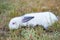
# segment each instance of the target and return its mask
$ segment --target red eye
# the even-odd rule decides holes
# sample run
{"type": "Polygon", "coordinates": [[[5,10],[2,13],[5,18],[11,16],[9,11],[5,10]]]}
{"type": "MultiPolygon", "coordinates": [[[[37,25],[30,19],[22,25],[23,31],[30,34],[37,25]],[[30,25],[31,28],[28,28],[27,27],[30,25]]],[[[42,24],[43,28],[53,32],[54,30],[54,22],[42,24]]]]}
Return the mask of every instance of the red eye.
{"type": "Polygon", "coordinates": [[[16,23],[11,23],[14,24],[16,23]]]}

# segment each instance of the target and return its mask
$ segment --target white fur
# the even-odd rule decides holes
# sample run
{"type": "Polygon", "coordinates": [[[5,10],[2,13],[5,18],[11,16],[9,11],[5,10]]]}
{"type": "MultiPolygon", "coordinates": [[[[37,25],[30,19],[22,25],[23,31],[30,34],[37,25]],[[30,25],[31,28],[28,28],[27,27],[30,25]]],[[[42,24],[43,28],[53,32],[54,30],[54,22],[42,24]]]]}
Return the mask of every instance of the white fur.
{"type": "Polygon", "coordinates": [[[18,29],[20,24],[21,24],[21,19],[23,18],[19,17],[14,17],[16,18],[12,18],[9,23],[9,28],[12,29],[18,29]],[[14,23],[16,24],[13,24],[14,23]]]}
{"type": "Polygon", "coordinates": [[[50,26],[55,22],[58,21],[57,17],[51,12],[42,12],[38,13],[34,13],[26,14],[21,17],[17,17],[12,19],[11,20],[9,24],[9,28],[12,29],[18,29],[20,25],[21,26],[28,26],[26,25],[31,26],[32,24],[33,27],[37,25],[41,25],[46,29],[50,26]],[[25,16],[34,16],[34,18],[27,22],[23,23],[22,20],[25,16]],[[16,22],[16,25],[12,25],[12,22],[16,22]]]}

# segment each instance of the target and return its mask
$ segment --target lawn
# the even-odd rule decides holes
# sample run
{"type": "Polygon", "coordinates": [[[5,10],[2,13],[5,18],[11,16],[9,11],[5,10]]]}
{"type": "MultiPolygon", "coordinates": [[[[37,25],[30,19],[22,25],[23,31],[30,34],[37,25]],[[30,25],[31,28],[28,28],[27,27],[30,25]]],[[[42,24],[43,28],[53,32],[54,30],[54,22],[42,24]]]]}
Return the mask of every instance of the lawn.
{"type": "Polygon", "coordinates": [[[52,27],[49,27],[49,30],[52,30],[54,32],[47,32],[44,30],[43,29],[41,26],[38,26],[34,28],[26,28],[28,27],[18,29],[16,30],[9,30],[8,23],[9,25],[9,21],[12,20],[10,19],[14,17],[23,15],[27,13],[37,12],[41,12],[48,11],[52,12],[57,16],[58,16],[60,21],[60,17],[59,18],[60,15],[60,0],[0,0],[0,40],[60,40],[60,22],[59,20],[58,22],[52,25],[52,27]]]}

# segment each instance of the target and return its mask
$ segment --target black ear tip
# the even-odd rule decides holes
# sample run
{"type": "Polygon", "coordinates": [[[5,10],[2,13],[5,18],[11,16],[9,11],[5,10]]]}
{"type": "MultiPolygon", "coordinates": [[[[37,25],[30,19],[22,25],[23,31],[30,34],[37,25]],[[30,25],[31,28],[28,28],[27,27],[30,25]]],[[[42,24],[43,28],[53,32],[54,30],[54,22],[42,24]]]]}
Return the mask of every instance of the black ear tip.
{"type": "Polygon", "coordinates": [[[31,16],[25,16],[22,20],[22,22],[27,22],[35,17],[31,16]]]}

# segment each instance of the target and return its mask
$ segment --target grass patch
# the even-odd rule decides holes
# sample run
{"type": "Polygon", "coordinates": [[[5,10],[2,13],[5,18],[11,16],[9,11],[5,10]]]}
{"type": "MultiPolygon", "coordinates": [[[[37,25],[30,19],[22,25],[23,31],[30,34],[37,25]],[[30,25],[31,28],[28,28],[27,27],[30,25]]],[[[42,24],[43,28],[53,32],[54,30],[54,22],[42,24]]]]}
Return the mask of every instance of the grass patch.
{"type": "Polygon", "coordinates": [[[53,24],[53,26],[48,30],[53,30],[53,32],[52,33],[48,32],[46,32],[42,29],[44,28],[39,27],[41,26],[34,28],[23,28],[19,29],[12,31],[14,30],[7,31],[8,27],[8,24],[11,18],[22,15],[26,13],[35,12],[39,12],[43,11],[41,12],[45,11],[49,11],[53,12],[57,15],[60,15],[60,4],[59,0],[55,1],[57,0],[50,1],[44,0],[46,1],[42,0],[0,0],[0,28],[6,28],[7,26],[6,32],[5,29],[3,30],[0,29],[0,40],[60,40],[60,21],[57,23],[53,24]],[[1,32],[2,30],[2,34],[1,32]]]}

